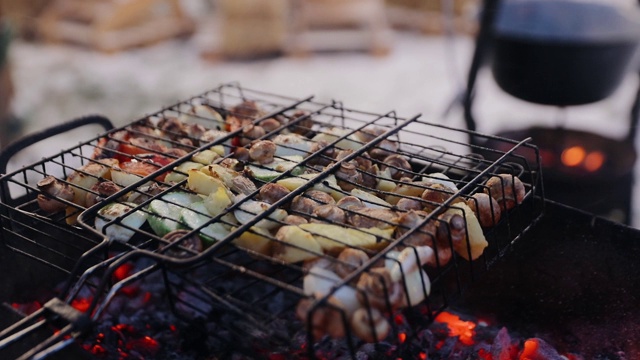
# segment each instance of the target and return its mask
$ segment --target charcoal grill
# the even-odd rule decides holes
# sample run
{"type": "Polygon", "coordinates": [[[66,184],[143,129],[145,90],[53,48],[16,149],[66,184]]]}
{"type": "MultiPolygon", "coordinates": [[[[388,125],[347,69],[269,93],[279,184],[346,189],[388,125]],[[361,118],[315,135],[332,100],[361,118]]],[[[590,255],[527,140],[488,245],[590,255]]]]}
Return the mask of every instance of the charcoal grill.
{"type": "MultiPolygon", "coordinates": [[[[409,248],[408,257],[419,261],[417,248],[408,244],[413,235],[435,236],[423,229],[431,223],[449,235],[445,245],[434,243],[435,263],[417,276],[422,285],[429,278],[431,290],[421,285],[417,292],[426,300],[415,303],[407,296],[403,307],[395,307],[385,300],[381,313],[391,329],[380,339],[373,321],[365,321],[371,337],[378,340],[380,355],[415,356],[415,352],[398,339],[401,332],[410,338],[431,323],[436,315],[461,296],[464,290],[510,250],[540,220],[545,202],[537,148],[526,141],[516,141],[427,122],[419,117],[403,118],[392,112],[376,114],[345,108],[341,102],[321,103],[311,97],[293,98],[247,89],[235,84],[226,84],[116,129],[106,118],[91,116],[60,126],[13,144],[2,154],[3,174],[10,159],[20,150],[73,128],[96,124],[104,129],[98,136],[0,177],[2,192],[2,255],[9,270],[27,262],[35,264],[6,286],[1,299],[6,302],[42,301],[54,296],[45,306],[1,332],[0,350],[8,352],[8,357],[35,358],[53,357],[87,335],[112,309],[112,302],[131,285],[156,279],[162,285],[159,290],[176,320],[190,328],[202,323],[209,340],[207,351],[223,358],[232,356],[265,357],[269,352],[307,357],[355,357],[365,343],[348,322],[348,311],[334,300],[339,292],[348,289],[360,298],[366,315],[373,316],[372,295],[352,285],[364,274],[369,274],[388,300],[388,284],[372,270],[382,261],[400,265],[396,251],[409,248]],[[273,233],[257,232],[255,226],[266,220],[286,225],[272,215],[282,207],[298,215],[290,206],[294,199],[312,189],[322,188],[339,198],[351,194],[343,189],[353,187],[385,197],[399,195],[390,189],[420,179],[425,189],[442,177],[433,173],[445,174],[457,189],[445,202],[432,203],[433,211],[402,233],[388,238],[375,232],[375,246],[362,247],[350,243],[340,236],[322,235],[339,248],[350,247],[365,251],[369,259],[356,266],[344,262],[329,250],[318,252],[275,237],[273,233]],[[146,224],[137,229],[122,221],[135,211],[151,215],[148,204],[187,186],[188,173],[181,174],[178,168],[203,152],[214,148],[220,157],[217,162],[239,158],[252,142],[291,132],[302,133],[309,139],[323,139],[319,146],[308,148],[294,166],[265,178],[254,177],[255,188],[217,215],[187,230],[179,239],[169,242],[146,224]],[[39,180],[50,174],[64,181],[77,169],[101,157],[132,157],[138,162],[154,166],[154,170],[88,207],[60,198],[67,210],[50,214],[42,211],[37,202],[39,180]],[[516,176],[523,181],[527,195],[516,207],[504,213],[497,225],[482,230],[489,244],[480,257],[472,261],[469,240],[456,253],[448,224],[438,216],[454,208],[464,212],[459,200],[468,201],[472,194],[486,190],[485,181],[498,174],[516,176]],[[271,243],[295,249],[305,258],[314,257],[332,266],[345,265],[349,271],[322,294],[306,292],[302,281],[310,276],[327,280],[309,269],[309,262],[290,262],[256,249],[236,247],[238,237],[249,234],[265,238],[271,243]],[[381,178],[378,172],[368,176],[391,182],[391,188],[370,187],[337,175],[345,165],[375,151],[407,157],[411,167],[401,179],[381,178]],[[231,223],[227,214],[241,209],[245,203],[256,199],[264,185],[287,178],[303,179],[300,185],[242,223],[231,223]],[[166,127],[160,140],[159,127],[176,118],[226,132],[208,141],[166,127]],[[130,141],[121,134],[144,136],[184,150],[173,155],[143,144],[144,155],[123,153],[122,146],[130,141]],[[108,219],[102,233],[93,226],[105,204],[123,202],[123,196],[143,198],[124,215],[108,219]],[[200,252],[188,245],[195,234],[202,234],[211,224],[227,224],[228,233],[200,252]],[[334,314],[340,335],[338,340],[329,340],[312,325],[319,314],[334,314]],[[35,331],[51,330],[51,336],[26,347],[25,354],[15,355],[14,348],[35,331]],[[231,129],[218,117],[193,110],[204,105],[227,119],[234,116],[250,119],[243,126],[231,129]],[[255,137],[250,133],[248,125],[259,125],[268,119],[279,119],[279,125],[255,137]],[[502,144],[501,150],[481,148],[465,141],[471,135],[502,144]],[[132,236],[126,241],[110,238],[108,228],[116,226],[131,230],[132,236]],[[247,115],[237,106],[251,100],[262,111],[247,115]],[[136,269],[125,276],[114,276],[122,266],[136,262],[136,269]],[[161,177],[171,172],[183,176],[183,180],[166,184],[161,177]],[[440,258],[438,246],[449,247],[453,255],[450,261],[440,258]],[[158,155],[169,157],[172,163],[162,165],[149,160],[158,155]],[[162,192],[150,193],[149,184],[162,185],[162,192]],[[81,312],[71,305],[80,301],[88,302],[81,312]],[[323,353],[327,341],[340,344],[323,353]],[[330,153],[350,148],[335,160],[330,153]],[[300,317],[300,304],[305,300],[307,306],[300,317]],[[491,161],[479,153],[492,153],[491,161]],[[388,143],[399,145],[389,151],[388,143]],[[249,347],[236,345],[250,341],[249,347]]],[[[404,292],[408,291],[408,274],[399,266],[404,292]]],[[[370,157],[373,166],[393,168],[379,158],[370,157]]],[[[280,143],[281,147],[300,152],[299,148],[280,143]]],[[[357,230],[353,225],[343,225],[344,229],[357,230]]],[[[350,217],[358,213],[346,210],[350,217]]]]}

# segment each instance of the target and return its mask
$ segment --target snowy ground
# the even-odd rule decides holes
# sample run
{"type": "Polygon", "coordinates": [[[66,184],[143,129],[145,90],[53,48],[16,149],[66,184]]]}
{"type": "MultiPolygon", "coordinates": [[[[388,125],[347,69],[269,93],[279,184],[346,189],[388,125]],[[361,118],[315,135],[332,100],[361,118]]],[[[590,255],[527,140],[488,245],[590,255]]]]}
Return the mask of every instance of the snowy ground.
{"type": "MultiPolygon", "coordinates": [[[[87,114],[101,114],[110,118],[115,124],[120,125],[226,82],[235,81],[246,87],[296,97],[315,95],[319,101],[341,100],[347,107],[375,112],[395,110],[402,116],[422,114],[426,120],[462,127],[463,123],[459,107],[444,117],[445,110],[462,88],[473,46],[471,38],[428,37],[408,32],[395,33],[393,49],[387,57],[373,57],[365,53],[351,52],[318,54],[305,58],[280,57],[251,61],[230,61],[208,62],[199,57],[209,40],[209,33],[201,32],[189,40],[166,42],[152,47],[107,55],[76,47],[15,42],[10,50],[17,93],[13,105],[16,114],[24,120],[28,133],[87,114]]],[[[559,109],[532,105],[515,99],[501,92],[493,81],[488,71],[484,69],[479,79],[476,104],[476,115],[480,131],[490,133],[503,129],[524,126],[535,123],[551,125],[559,118],[559,109]]],[[[637,79],[630,77],[612,97],[596,104],[566,110],[563,116],[566,126],[593,131],[613,137],[623,136],[627,130],[629,110],[637,79]]],[[[82,139],[66,139],[57,149],[51,147],[21,155],[15,164],[27,164],[42,157],[48,150],[51,155],[82,139]]],[[[640,225],[640,220],[634,220],[634,225],[640,225]]]]}

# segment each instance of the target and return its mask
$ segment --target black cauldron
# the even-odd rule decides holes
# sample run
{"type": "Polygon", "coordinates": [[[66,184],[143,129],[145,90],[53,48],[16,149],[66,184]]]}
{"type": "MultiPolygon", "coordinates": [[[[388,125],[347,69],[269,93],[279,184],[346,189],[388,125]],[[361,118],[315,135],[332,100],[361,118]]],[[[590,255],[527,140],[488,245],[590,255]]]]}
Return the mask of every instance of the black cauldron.
{"type": "Polygon", "coordinates": [[[491,67],[496,82],[507,93],[523,100],[540,104],[562,106],[587,104],[604,99],[613,93],[629,70],[635,66],[634,56],[640,37],[640,13],[634,9],[622,9],[604,4],[564,0],[506,0],[500,5],[494,29],[493,53],[491,67]]]}

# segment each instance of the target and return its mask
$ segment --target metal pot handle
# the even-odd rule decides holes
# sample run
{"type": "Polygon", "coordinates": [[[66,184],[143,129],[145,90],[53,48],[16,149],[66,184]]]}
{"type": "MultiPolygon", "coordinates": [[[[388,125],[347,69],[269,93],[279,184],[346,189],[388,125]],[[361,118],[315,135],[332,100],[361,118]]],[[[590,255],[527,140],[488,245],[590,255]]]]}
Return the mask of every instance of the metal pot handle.
{"type": "Polygon", "coordinates": [[[106,117],[99,115],[92,115],[82,117],[53,126],[26,136],[8,145],[0,154],[0,175],[6,173],[8,163],[14,155],[28,147],[46,139],[83,126],[92,125],[101,125],[106,131],[114,129],[114,127],[111,121],[106,117]]]}

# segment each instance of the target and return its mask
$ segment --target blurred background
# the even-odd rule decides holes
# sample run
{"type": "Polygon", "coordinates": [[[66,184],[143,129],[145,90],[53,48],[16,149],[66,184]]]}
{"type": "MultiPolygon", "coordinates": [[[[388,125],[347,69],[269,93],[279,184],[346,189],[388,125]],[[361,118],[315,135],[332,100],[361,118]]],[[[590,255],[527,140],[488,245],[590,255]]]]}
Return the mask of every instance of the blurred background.
{"type": "MultiPolygon", "coordinates": [[[[483,0],[20,0],[0,0],[0,15],[3,25],[0,53],[0,147],[19,137],[83,115],[100,114],[121,125],[226,82],[238,82],[244,87],[296,97],[315,96],[318,101],[341,100],[346,107],[374,112],[395,111],[406,118],[420,113],[425,120],[460,127],[466,127],[462,102],[473,57],[483,5],[483,0]]],[[[478,68],[473,107],[477,131],[491,134],[533,126],[576,129],[619,141],[635,130],[630,115],[638,87],[638,67],[633,65],[612,94],[601,100],[576,106],[549,106],[519,99],[508,94],[497,85],[488,66],[478,68]]],[[[610,182],[593,187],[585,186],[580,193],[586,210],[640,227],[638,191],[634,191],[636,166],[622,183],[610,182]],[[630,200],[630,208],[609,201],[610,190],[620,192],[615,201],[630,200]]],[[[637,0],[600,0],[623,11],[639,8],[637,0]]],[[[39,159],[46,154],[31,153],[17,160],[24,165],[39,159]]],[[[636,149],[634,137],[631,152],[636,149]]]]}

